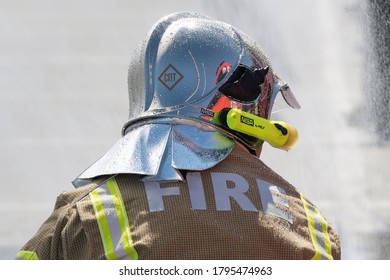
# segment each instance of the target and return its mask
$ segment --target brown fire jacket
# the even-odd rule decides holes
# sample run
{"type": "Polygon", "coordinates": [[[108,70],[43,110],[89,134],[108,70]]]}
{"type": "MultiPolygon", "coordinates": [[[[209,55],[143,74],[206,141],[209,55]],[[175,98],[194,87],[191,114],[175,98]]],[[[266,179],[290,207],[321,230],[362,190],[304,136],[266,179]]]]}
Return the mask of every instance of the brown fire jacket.
{"type": "Polygon", "coordinates": [[[90,184],[59,196],[52,214],[35,235],[16,256],[20,259],[340,259],[340,245],[338,236],[322,216],[315,206],[291,185],[265,165],[262,161],[242,150],[236,148],[226,159],[211,169],[199,172],[186,172],[184,182],[142,182],[139,175],[119,174],[111,177],[101,178],[90,184]]]}

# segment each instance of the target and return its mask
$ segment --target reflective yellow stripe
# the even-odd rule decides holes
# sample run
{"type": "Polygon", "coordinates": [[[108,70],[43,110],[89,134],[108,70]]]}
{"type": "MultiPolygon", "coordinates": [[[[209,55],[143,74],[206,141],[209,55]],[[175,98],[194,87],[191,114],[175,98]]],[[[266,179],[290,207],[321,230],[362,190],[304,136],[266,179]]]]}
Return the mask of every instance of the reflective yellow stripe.
{"type": "Polygon", "coordinates": [[[135,249],[131,235],[129,222],[127,214],[119,188],[115,179],[113,177],[90,193],[90,197],[93,205],[105,253],[106,259],[138,259],[138,255],[135,249]]]}
{"type": "Polygon", "coordinates": [[[97,221],[104,249],[106,258],[110,260],[115,260],[116,258],[114,251],[112,240],[109,228],[104,210],[101,199],[100,198],[99,191],[100,190],[96,189],[89,194],[94,208],[95,214],[97,221]]]}
{"type": "Polygon", "coordinates": [[[16,257],[18,258],[16,259],[31,260],[39,260],[39,258],[37,254],[35,253],[37,252],[31,251],[27,251],[23,250],[18,252],[16,257]]]}
{"type": "Polygon", "coordinates": [[[126,252],[130,257],[130,258],[134,260],[138,259],[138,254],[134,247],[133,241],[131,235],[130,229],[130,225],[127,214],[119,188],[115,179],[112,179],[106,182],[112,196],[115,207],[116,212],[121,230],[122,234],[121,237],[124,248],[126,252]]]}
{"type": "Polygon", "coordinates": [[[309,231],[315,251],[315,255],[311,258],[314,260],[316,260],[320,259],[321,256],[319,248],[317,241],[316,233],[315,228],[315,224],[314,219],[310,212],[308,208],[308,205],[304,197],[302,197],[302,198],[304,202],[305,210],[308,222],[308,227],[309,231]]]}
{"type": "Polygon", "coordinates": [[[331,252],[331,245],[330,238],[328,232],[328,224],[319,212],[313,205],[309,204],[306,198],[301,194],[301,199],[303,203],[306,215],[308,222],[308,228],[309,232],[315,252],[314,256],[311,258],[314,260],[325,259],[329,259],[329,260],[333,259],[331,252]]]}
{"type": "Polygon", "coordinates": [[[331,254],[331,244],[330,237],[328,233],[328,225],[326,221],[322,216],[316,208],[315,210],[317,214],[320,218],[322,223],[322,233],[324,237],[325,246],[325,250],[327,255],[327,259],[331,260],[333,257],[331,254]]]}

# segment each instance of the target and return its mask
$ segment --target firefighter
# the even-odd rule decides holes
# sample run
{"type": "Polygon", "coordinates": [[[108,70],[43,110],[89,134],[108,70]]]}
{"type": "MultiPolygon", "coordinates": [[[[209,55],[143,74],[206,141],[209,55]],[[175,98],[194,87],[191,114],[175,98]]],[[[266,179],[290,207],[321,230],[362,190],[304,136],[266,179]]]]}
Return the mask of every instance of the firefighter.
{"type": "Polygon", "coordinates": [[[244,33],[230,25],[193,12],[180,12],[164,17],[156,23],[134,54],[129,69],[128,81],[129,91],[129,118],[122,130],[123,135],[106,154],[83,172],[73,182],[75,189],[59,196],[52,214],[35,235],[17,254],[17,259],[249,259],[340,259],[339,237],[313,204],[293,186],[265,165],[259,158],[264,141],[274,147],[287,150],[293,147],[297,137],[295,129],[289,125],[269,120],[276,97],[280,96],[291,107],[298,109],[299,105],[291,90],[274,71],[270,62],[260,47],[244,33]]]}

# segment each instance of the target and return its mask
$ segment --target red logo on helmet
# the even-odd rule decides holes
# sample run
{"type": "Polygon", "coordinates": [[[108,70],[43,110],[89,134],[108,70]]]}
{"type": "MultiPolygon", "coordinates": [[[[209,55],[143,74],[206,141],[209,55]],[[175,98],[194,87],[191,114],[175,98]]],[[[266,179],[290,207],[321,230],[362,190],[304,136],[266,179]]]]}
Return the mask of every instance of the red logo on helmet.
{"type": "Polygon", "coordinates": [[[231,72],[232,68],[232,66],[227,62],[223,61],[219,66],[216,73],[216,84],[220,82],[226,75],[227,73],[231,72]]]}

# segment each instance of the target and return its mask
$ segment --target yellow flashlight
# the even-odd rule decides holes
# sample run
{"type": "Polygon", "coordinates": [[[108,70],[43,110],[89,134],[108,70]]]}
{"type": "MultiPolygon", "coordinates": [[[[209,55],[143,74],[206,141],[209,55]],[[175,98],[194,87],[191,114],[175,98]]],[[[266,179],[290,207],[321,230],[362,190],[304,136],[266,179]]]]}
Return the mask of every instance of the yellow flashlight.
{"type": "Polygon", "coordinates": [[[296,128],[282,121],[274,121],[262,118],[238,109],[224,109],[218,113],[218,119],[221,124],[233,130],[268,142],[271,146],[288,151],[294,147],[298,139],[298,132],[296,128]]]}

